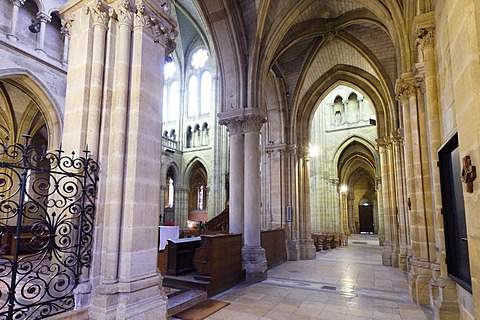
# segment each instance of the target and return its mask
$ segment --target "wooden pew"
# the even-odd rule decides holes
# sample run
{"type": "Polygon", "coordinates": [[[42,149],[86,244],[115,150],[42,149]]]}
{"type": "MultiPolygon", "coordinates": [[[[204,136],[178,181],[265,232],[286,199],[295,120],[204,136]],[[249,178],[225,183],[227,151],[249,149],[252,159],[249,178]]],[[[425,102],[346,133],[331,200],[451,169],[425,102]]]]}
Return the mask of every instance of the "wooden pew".
{"type": "Polygon", "coordinates": [[[261,231],[261,245],[265,250],[266,257],[267,263],[267,268],[270,269],[285,262],[287,257],[286,251],[285,236],[285,229],[274,229],[276,230],[261,231]]]}
{"type": "Polygon", "coordinates": [[[194,237],[192,238],[170,239],[169,238],[167,246],[168,250],[168,255],[167,270],[166,274],[171,276],[175,276],[191,272],[196,270],[193,260],[196,249],[200,247],[201,243],[201,237],[194,237]]]}
{"type": "Polygon", "coordinates": [[[241,249],[242,245],[241,234],[219,234],[215,235],[201,235],[201,245],[197,250],[194,257],[194,264],[196,268],[196,273],[194,278],[198,280],[211,281],[207,286],[207,295],[212,296],[228,289],[244,281],[245,277],[245,273],[242,269],[242,256],[241,249]]]}

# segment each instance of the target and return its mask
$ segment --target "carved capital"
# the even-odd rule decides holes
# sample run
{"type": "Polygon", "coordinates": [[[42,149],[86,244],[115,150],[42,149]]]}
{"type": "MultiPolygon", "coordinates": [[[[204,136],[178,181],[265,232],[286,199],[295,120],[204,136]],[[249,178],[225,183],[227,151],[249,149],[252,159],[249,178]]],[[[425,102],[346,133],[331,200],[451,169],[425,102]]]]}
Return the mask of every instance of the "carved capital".
{"type": "Polygon", "coordinates": [[[408,99],[411,95],[415,94],[415,88],[412,82],[404,80],[405,79],[397,79],[395,89],[395,98],[400,101],[404,100],[408,100],[408,99]]]}
{"type": "Polygon", "coordinates": [[[106,5],[105,6],[101,0],[96,0],[89,8],[89,13],[91,13],[94,24],[94,26],[97,25],[107,26],[109,19],[108,11],[106,5]]]}
{"type": "Polygon", "coordinates": [[[70,37],[72,28],[73,21],[75,20],[75,16],[72,14],[69,15],[64,18],[66,19],[62,19],[61,22],[61,33],[65,36],[70,37]]]}
{"type": "Polygon", "coordinates": [[[422,51],[425,47],[429,46],[433,46],[435,41],[435,32],[433,28],[419,28],[417,32],[417,36],[416,43],[422,51]]]}
{"type": "Polygon", "coordinates": [[[243,124],[241,120],[239,119],[222,119],[224,120],[220,120],[219,123],[221,125],[225,125],[227,128],[228,133],[229,131],[230,136],[232,135],[236,135],[243,134],[243,124]]]}
{"type": "Polygon", "coordinates": [[[51,21],[51,17],[46,13],[42,12],[38,12],[36,16],[36,17],[40,22],[45,23],[49,22],[51,21]]]}
{"type": "Polygon", "coordinates": [[[11,2],[14,6],[19,7],[23,6],[25,4],[26,0],[10,0],[10,4],[11,2]]]}
{"type": "Polygon", "coordinates": [[[115,12],[117,19],[120,24],[125,24],[131,26],[133,25],[133,18],[134,14],[132,8],[131,10],[129,2],[128,0],[124,0],[121,5],[115,8],[115,12]]]}
{"type": "Polygon", "coordinates": [[[266,121],[265,116],[258,114],[248,114],[244,116],[244,132],[257,132],[259,133],[264,122],[265,123],[266,121]]]}
{"type": "Polygon", "coordinates": [[[399,145],[403,145],[404,141],[404,132],[403,128],[399,128],[393,132],[392,133],[392,140],[393,144],[399,145]]]}
{"type": "Polygon", "coordinates": [[[136,11],[134,17],[134,28],[140,28],[149,27],[152,22],[151,18],[146,14],[146,10],[145,5],[141,2],[137,2],[136,5],[136,11]]]}
{"type": "Polygon", "coordinates": [[[392,138],[388,136],[383,137],[378,139],[376,139],[377,146],[379,153],[383,153],[387,151],[387,149],[391,148],[392,144],[392,138]]]}

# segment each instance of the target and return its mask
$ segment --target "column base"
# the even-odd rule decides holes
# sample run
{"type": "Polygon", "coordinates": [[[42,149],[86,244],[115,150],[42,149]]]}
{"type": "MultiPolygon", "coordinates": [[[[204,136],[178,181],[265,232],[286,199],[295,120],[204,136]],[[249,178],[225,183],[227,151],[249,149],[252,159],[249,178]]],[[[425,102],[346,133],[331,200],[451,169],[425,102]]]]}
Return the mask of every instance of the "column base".
{"type": "Polygon", "coordinates": [[[405,271],[409,270],[408,269],[407,256],[408,258],[408,247],[404,245],[400,245],[400,248],[398,258],[399,268],[405,271]]]}
{"type": "Polygon", "coordinates": [[[451,320],[461,319],[457,291],[457,286],[455,282],[450,279],[443,276],[435,276],[439,267],[432,270],[433,277],[430,282],[430,305],[434,313],[435,319],[448,320],[453,319],[451,320]]]}
{"type": "Polygon", "coordinates": [[[394,244],[390,242],[385,242],[383,247],[382,258],[382,264],[385,266],[399,267],[399,249],[397,244],[394,244]]]}
{"type": "Polygon", "coordinates": [[[86,307],[90,305],[92,288],[92,283],[89,281],[83,281],[85,282],[80,282],[74,290],[73,292],[75,301],[75,308],[73,309],[77,310],[86,307]]]}
{"type": "Polygon", "coordinates": [[[267,262],[265,253],[265,249],[261,247],[256,247],[244,246],[242,249],[242,255],[245,268],[246,272],[246,282],[260,282],[267,279],[267,262]]]}
{"type": "Polygon", "coordinates": [[[408,275],[408,282],[409,286],[410,296],[413,301],[419,305],[430,305],[430,287],[431,273],[430,266],[429,262],[425,261],[418,260],[411,257],[410,264],[411,269],[408,275]]]}
{"type": "Polygon", "coordinates": [[[112,284],[102,285],[95,286],[92,296],[92,304],[89,315],[91,319],[107,320],[120,319],[131,319],[136,320],[145,319],[164,320],[167,316],[167,305],[165,297],[160,289],[162,281],[160,275],[150,277],[128,282],[120,282],[112,284]]]}
{"type": "Polygon", "coordinates": [[[313,239],[300,239],[300,259],[303,260],[312,260],[316,258],[316,250],[313,241],[313,239]]]}
{"type": "Polygon", "coordinates": [[[296,241],[288,241],[287,244],[286,248],[287,250],[287,260],[290,261],[296,261],[300,260],[300,247],[298,242],[296,241]]]}

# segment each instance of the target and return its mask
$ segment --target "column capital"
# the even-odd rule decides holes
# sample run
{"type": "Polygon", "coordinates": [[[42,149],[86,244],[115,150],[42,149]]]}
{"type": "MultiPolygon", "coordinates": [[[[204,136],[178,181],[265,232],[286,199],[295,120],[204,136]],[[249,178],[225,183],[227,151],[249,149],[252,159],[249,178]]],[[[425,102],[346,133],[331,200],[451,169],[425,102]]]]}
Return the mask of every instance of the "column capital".
{"type": "Polygon", "coordinates": [[[94,24],[94,26],[98,25],[102,26],[107,27],[107,26],[109,19],[108,8],[101,0],[97,0],[89,7],[85,7],[88,8],[86,14],[92,13],[91,14],[94,24]]]}
{"type": "Polygon", "coordinates": [[[227,129],[231,134],[243,134],[246,132],[251,132],[255,131],[259,132],[264,122],[266,122],[266,118],[262,109],[258,108],[243,108],[241,109],[236,109],[224,112],[218,114],[219,119],[219,125],[227,125],[227,129]]]}
{"type": "Polygon", "coordinates": [[[266,118],[263,114],[249,113],[244,116],[244,132],[255,132],[259,133],[264,122],[265,123],[266,122],[266,118]]]}
{"type": "Polygon", "coordinates": [[[61,33],[65,36],[70,37],[71,35],[72,25],[75,19],[75,16],[72,14],[68,14],[70,15],[65,16],[65,18],[61,20],[61,25],[62,25],[61,29],[61,33]]]}
{"type": "Polygon", "coordinates": [[[51,16],[44,12],[38,12],[36,16],[37,19],[41,22],[46,23],[51,21],[51,16]]]}
{"type": "Polygon", "coordinates": [[[404,141],[404,132],[403,128],[398,128],[397,130],[393,131],[391,135],[392,137],[392,143],[396,145],[403,145],[404,141]]]}
{"type": "Polygon", "coordinates": [[[226,126],[230,136],[235,135],[239,135],[244,133],[243,128],[243,124],[241,120],[237,119],[223,119],[219,121],[220,126],[221,125],[225,125],[226,126]]]}
{"type": "Polygon", "coordinates": [[[383,153],[389,148],[392,146],[392,137],[388,136],[385,136],[378,139],[376,139],[377,147],[379,149],[379,153],[383,153]]]}
{"type": "Polygon", "coordinates": [[[134,13],[132,8],[131,8],[128,0],[123,0],[121,4],[111,8],[110,10],[110,14],[111,16],[116,18],[118,21],[120,25],[124,25],[133,26],[133,21],[134,13]]]}
{"type": "Polygon", "coordinates": [[[417,31],[417,36],[416,43],[422,51],[425,47],[432,46],[433,46],[435,42],[435,29],[433,28],[419,28],[417,31]]]}
{"type": "Polygon", "coordinates": [[[402,101],[403,100],[407,100],[410,96],[415,94],[416,93],[414,83],[414,79],[413,75],[409,73],[404,75],[400,78],[396,80],[395,87],[395,96],[396,100],[402,101]]]}
{"type": "Polygon", "coordinates": [[[19,7],[24,5],[26,1],[27,0],[10,0],[10,4],[11,3],[15,6],[19,7]]]}

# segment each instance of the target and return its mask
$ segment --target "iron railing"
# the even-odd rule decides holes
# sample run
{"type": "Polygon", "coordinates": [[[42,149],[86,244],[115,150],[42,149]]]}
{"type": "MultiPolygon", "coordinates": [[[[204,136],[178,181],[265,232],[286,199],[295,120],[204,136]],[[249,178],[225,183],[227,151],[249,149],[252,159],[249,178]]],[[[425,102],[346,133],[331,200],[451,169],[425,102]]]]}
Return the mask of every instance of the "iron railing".
{"type": "Polygon", "coordinates": [[[91,249],[98,175],[98,165],[89,155],[89,151],[84,151],[84,156],[75,158],[75,152],[68,156],[60,149],[48,152],[33,144],[30,136],[25,136],[25,144],[10,144],[0,141],[0,319],[40,319],[73,309],[75,304],[73,292],[79,281],[81,273],[90,267],[92,256],[91,249]]]}

